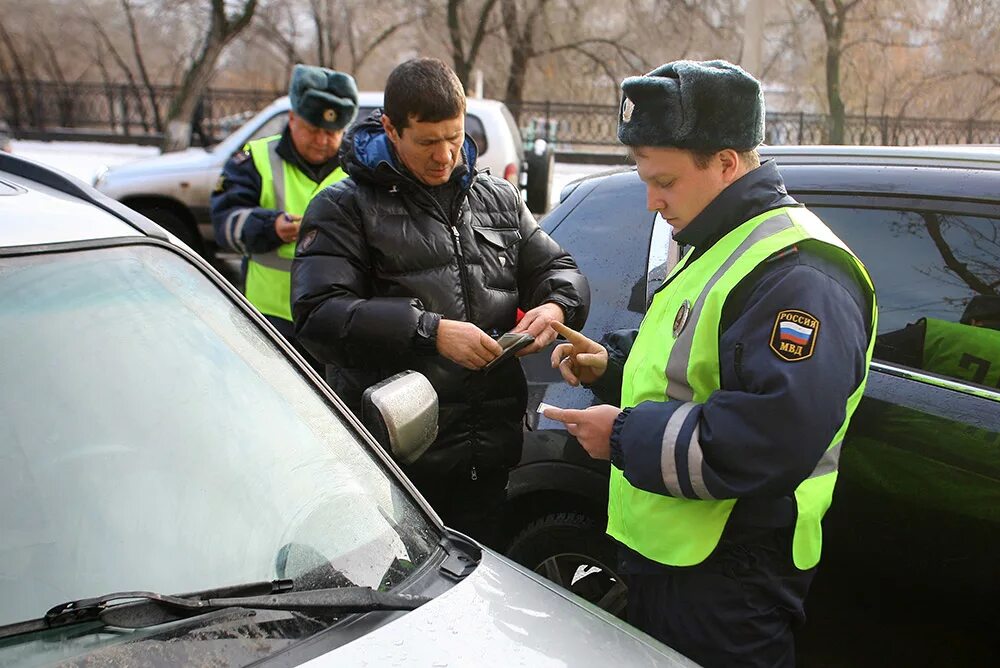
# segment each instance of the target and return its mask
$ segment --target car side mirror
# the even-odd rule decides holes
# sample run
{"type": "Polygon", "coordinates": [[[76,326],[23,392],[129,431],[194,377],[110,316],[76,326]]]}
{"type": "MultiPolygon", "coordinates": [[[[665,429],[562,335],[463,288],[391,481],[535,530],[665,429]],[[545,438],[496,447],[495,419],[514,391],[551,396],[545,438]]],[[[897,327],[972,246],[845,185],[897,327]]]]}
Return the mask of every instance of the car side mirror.
{"type": "Polygon", "coordinates": [[[399,461],[405,464],[413,463],[427,450],[437,437],[438,425],[438,395],[426,377],[416,371],[406,371],[395,375],[365,390],[362,399],[361,420],[378,442],[399,461]]]}

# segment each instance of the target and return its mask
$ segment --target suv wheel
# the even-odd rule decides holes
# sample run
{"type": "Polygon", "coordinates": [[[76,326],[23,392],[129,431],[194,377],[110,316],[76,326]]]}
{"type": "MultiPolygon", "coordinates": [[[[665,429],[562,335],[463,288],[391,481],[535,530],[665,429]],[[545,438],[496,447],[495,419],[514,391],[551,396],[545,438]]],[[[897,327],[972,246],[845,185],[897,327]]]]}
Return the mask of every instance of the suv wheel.
{"type": "Polygon", "coordinates": [[[508,551],[509,557],[568,590],[624,620],[627,600],[627,587],[616,571],[616,548],[593,518],[579,513],[552,513],[532,522],[514,538],[508,551]]]}
{"type": "Polygon", "coordinates": [[[158,206],[137,207],[138,212],[150,219],[174,235],[196,252],[203,255],[203,248],[200,236],[188,224],[182,217],[170,209],[158,206]]]}
{"type": "Polygon", "coordinates": [[[537,154],[532,150],[526,153],[527,170],[526,203],[531,212],[537,214],[544,214],[548,209],[554,171],[555,153],[551,146],[547,146],[543,153],[537,154]]]}

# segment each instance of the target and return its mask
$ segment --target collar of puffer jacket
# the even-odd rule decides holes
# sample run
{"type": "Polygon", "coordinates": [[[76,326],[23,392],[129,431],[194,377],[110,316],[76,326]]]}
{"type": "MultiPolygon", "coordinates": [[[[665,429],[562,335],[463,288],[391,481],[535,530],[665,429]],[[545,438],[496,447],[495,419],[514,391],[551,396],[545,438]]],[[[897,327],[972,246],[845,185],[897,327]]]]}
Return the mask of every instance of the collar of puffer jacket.
{"type": "MultiPolygon", "coordinates": [[[[343,139],[339,154],[340,163],[349,176],[359,181],[366,181],[390,186],[405,182],[421,184],[403,168],[381,123],[381,109],[376,109],[365,119],[350,129],[343,139]]],[[[475,166],[478,155],[477,146],[467,133],[462,148],[463,161],[468,168],[462,180],[461,185],[463,189],[469,188],[476,174],[475,166]]]]}

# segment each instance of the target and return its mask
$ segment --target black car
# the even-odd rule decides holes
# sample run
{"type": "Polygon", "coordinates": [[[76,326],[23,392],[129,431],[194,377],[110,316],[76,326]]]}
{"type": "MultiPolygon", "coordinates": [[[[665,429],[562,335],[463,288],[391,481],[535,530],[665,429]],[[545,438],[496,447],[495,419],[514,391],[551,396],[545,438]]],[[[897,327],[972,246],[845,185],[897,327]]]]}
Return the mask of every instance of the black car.
{"type": "MultiPolygon", "coordinates": [[[[833,506],[824,521],[824,555],[807,609],[811,621],[800,640],[802,657],[827,665],[853,665],[873,661],[905,664],[990,662],[1000,624],[994,607],[1000,588],[1000,295],[1000,149],[984,147],[887,148],[883,147],[764,147],[761,158],[775,160],[791,194],[817,214],[865,261],[875,283],[881,310],[876,349],[867,388],[845,441],[833,506]],[[957,350],[972,341],[953,368],[935,363],[934,346],[957,350]]],[[[544,353],[524,359],[530,388],[524,458],[512,475],[508,555],[616,614],[622,614],[628,593],[615,574],[615,545],[605,534],[608,463],[591,460],[561,425],[534,412],[539,402],[572,409],[600,403],[589,390],[564,385],[544,353]]],[[[547,233],[572,253],[590,280],[593,306],[584,334],[597,341],[613,330],[638,327],[651,296],[683,251],[672,241],[668,222],[646,208],[645,188],[633,169],[578,180],[565,188],[559,205],[542,221],[547,233]]]]}

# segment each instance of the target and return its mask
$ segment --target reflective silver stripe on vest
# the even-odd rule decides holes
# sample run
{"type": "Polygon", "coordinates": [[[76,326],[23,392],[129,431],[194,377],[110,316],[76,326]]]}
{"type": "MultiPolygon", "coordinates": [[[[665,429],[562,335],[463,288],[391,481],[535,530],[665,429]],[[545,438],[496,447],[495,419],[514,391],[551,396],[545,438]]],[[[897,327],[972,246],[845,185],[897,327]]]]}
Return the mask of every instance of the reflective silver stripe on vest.
{"type": "Polygon", "coordinates": [[[766,220],[753,230],[732,254],[725,261],[706,284],[692,307],[687,323],[672,347],[665,372],[667,379],[666,395],[668,399],[691,401],[695,395],[687,380],[687,371],[691,355],[694,334],[708,294],[725,273],[756,243],[766,238],[793,227],[793,221],[785,214],[778,214],[766,220]]]}
{"type": "MultiPolygon", "coordinates": [[[[278,139],[268,143],[268,157],[271,169],[272,183],[276,209],[281,212],[285,212],[284,162],[277,152],[278,139]]],[[[292,260],[278,255],[277,249],[266,253],[253,253],[250,258],[253,262],[269,268],[286,272],[291,272],[292,260]]]]}
{"type": "Polygon", "coordinates": [[[246,254],[246,249],[242,239],[242,232],[246,221],[254,209],[252,208],[245,208],[234,211],[226,221],[224,228],[225,239],[230,248],[237,250],[243,254],[246,254]]]}
{"type": "Polygon", "coordinates": [[[250,261],[272,269],[280,270],[286,272],[290,272],[292,267],[292,259],[281,257],[276,252],[272,252],[259,254],[254,254],[250,256],[250,261]]]}
{"type": "Polygon", "coordinates": [[[664,430],[661,448],[661,473],[664,484],[669,494],[675,497],[683,497],[679,482],[676,465],[676,442],[684,421],[697,404],[689,402],[677,408],[670,417],[664,430]]]}
{"type": "Polygon", "coordinates": [[[688,450],[688,469],[691,486],[695,497],[699,499],[714,499],[715,497],[707,490],[702,473],[703,469],[703,451],[699,440],[700,432],[700,424],[694,430],[691,437],[688,450]]]}
{"type": "Polygon", "coordinates": [[[838,470],[839,466],[839,459],[841,451],[842,441],[838,441],[836,444],[828,448],[808,478],[815,478],[832,473],[838,470]]]}
{"type": "Polygon", "coordinates": [[[275,199],[275,208],[280,211],[285,211],[284,162],[277,152],[278,140],[274,140],[268,144],[268,156],[271,169],[273,188],[275,199]]]}

